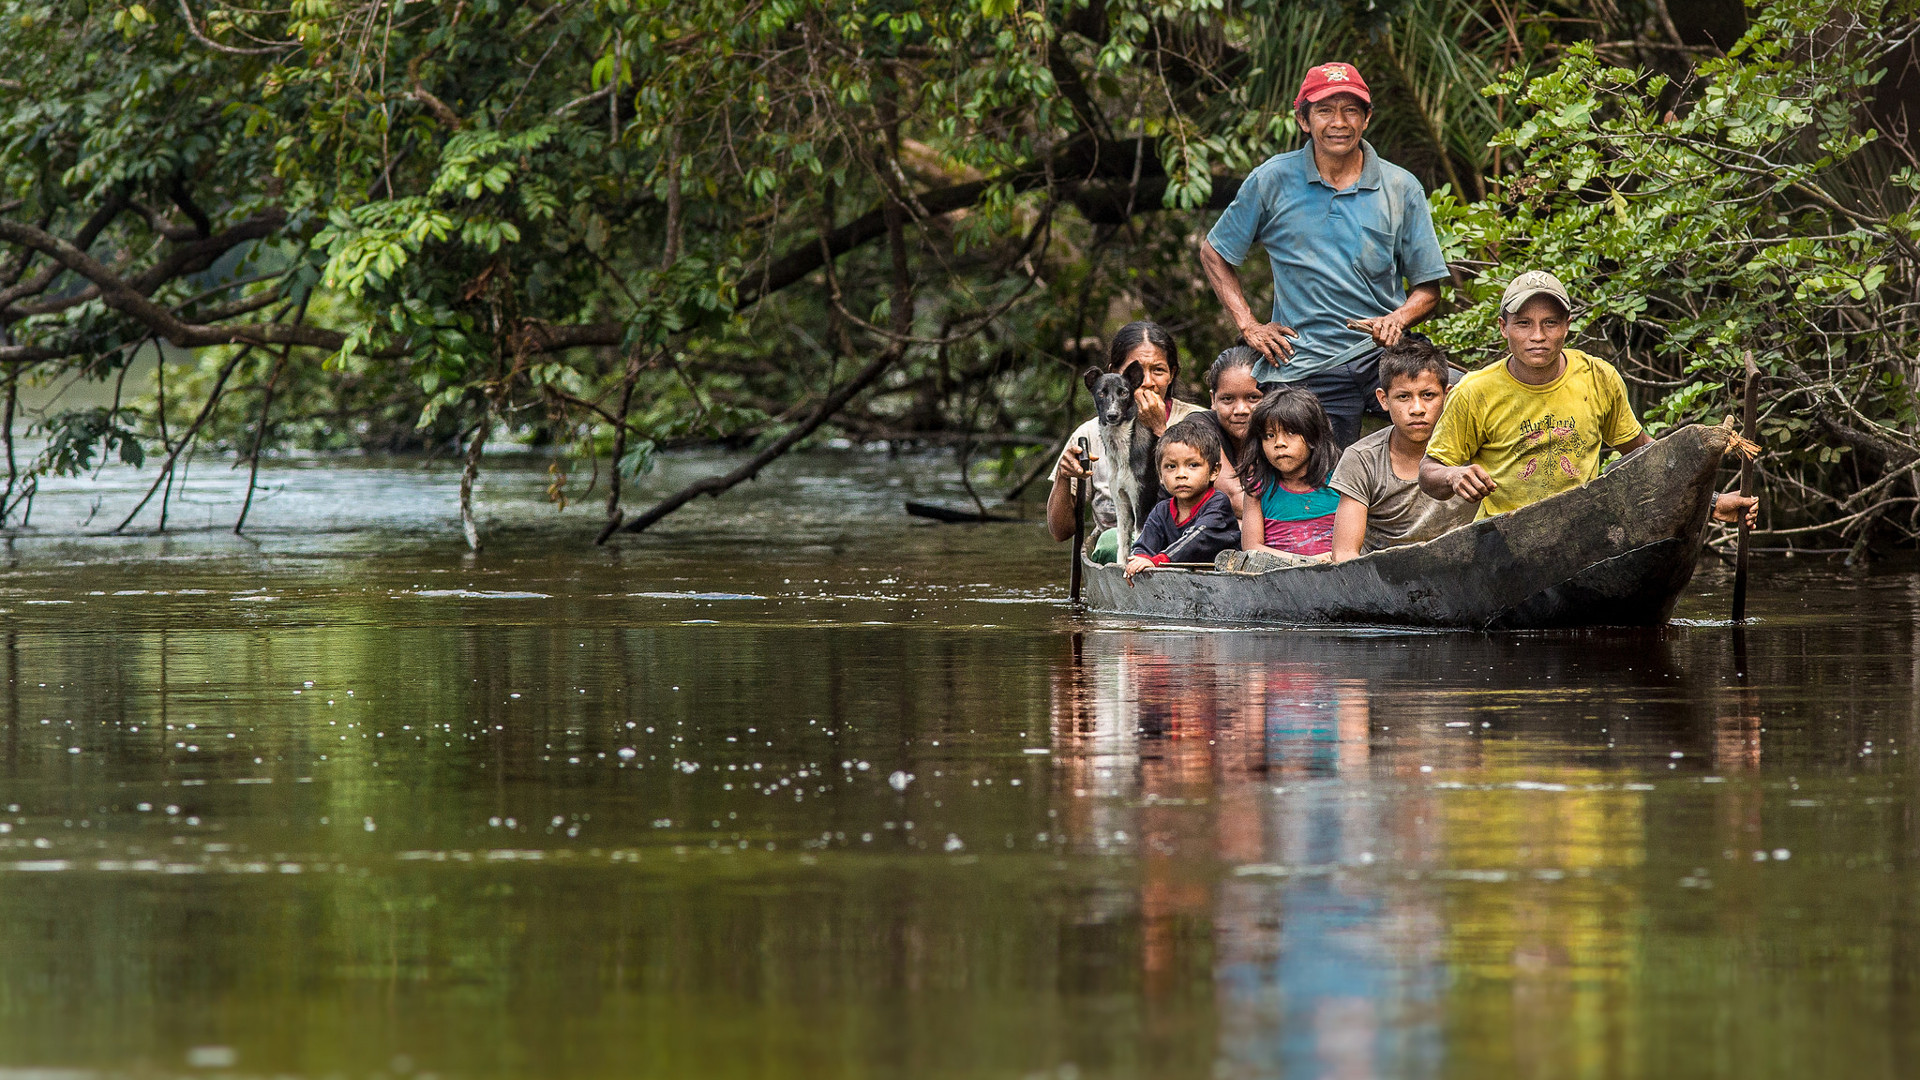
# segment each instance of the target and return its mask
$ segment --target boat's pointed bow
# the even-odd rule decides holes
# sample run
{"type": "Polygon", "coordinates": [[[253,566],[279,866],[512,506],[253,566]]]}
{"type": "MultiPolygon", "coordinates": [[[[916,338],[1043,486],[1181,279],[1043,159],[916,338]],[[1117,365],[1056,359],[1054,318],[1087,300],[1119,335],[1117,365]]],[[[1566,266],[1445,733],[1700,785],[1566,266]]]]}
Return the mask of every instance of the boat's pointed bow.
{"type": "Polygon", "coordinates": [[[1750,456],[1758,451],[1758,447],[1742,437],[1738,431],[1736,418],[1730,415],[1721,424],[1711,427],[1700,426],[1708,448],[1723,456],[1728,453],[1737,452],[1750,456]]]}
{"type": "Polygon", "coordinates": [[[1668,457],[1676,462],[1691,462],[1696,479],[1696,487],[1703,487],[1710,493],[1723,458],[1729,454],[1753,455],[1759,448],[1745,439],[1738,432],[1735,419],[1730,417],[1718,425],[1687,425],[1661,438],[1656,445],[1666,450],[1668,457]]]}

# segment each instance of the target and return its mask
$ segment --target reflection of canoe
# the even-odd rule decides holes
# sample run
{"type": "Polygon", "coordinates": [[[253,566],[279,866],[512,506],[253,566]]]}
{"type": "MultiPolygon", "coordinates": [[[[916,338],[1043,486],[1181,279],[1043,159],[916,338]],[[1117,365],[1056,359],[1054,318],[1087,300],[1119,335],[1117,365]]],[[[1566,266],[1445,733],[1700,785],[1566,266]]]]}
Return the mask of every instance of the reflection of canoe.
{"type": "Polygon", "coordinates": [[[1277,569],[1255,574],[1171,568],[1140,575],[1130,588],[1118,566],[1086,566],[1088,601],[1093,611],[1182,620],[1260,624],[1396,626],[1498,630],[1603,626],[1642,626],[1664,624],[1691,577],[1700,550],[1720,462],[1733,428],[1693,425],[1673,431],[1586,485],[1508,514],[1467,525],[1432,541],[1381,551],[1343,564],[1277,569]]]}

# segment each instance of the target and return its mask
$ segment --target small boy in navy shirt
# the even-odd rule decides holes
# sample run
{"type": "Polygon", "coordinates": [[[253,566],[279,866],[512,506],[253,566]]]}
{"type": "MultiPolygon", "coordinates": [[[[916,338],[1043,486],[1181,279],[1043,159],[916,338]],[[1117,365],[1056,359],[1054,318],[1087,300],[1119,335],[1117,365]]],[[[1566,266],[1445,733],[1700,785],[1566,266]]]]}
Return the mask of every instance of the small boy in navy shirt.
{"type": "Polygon", "coordinates": [[[1222,448],[1214,426],[1184,419],[1168,428],[1158,446],[1161,487],[1173,496],[1166,502],[1157,504],[1146,519],[1124,568],[1127,577],[1173,562],[1211,564],[1218,552],[1240,548],[1240,528],[1228,497],[1214,488],[1222,448]]]}

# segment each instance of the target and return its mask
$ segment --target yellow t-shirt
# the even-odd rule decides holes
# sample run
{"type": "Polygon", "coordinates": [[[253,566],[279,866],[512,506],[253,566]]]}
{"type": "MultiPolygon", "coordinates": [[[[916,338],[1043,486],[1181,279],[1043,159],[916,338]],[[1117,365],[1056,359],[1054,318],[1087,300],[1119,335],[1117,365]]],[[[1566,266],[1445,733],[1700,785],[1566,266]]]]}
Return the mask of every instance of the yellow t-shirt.
{"type": "Polygon", "coordinates": [[[1535,387],[1513,378],[1505,362],[1469,374],[1449,393],[1426,454],[1448,467],[1479,463],[1499,486],[1480,503],[1477,519],[1505,513],[1591,481],[1598,473],[1602,448],[1629,442],[1643,431],[1627,401],[1624,383],[1614,366],[1578,350],[1565,348],[1566,369],[1556,381],[1535,387]]]}

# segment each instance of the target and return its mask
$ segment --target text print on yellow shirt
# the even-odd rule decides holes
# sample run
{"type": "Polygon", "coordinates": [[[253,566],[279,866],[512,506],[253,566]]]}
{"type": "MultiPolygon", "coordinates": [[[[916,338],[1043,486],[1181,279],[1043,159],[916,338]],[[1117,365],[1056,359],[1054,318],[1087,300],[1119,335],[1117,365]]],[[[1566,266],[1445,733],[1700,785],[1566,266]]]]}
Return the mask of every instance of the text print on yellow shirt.
{"type": "Polygon", "coordinates": [[[1556,418],[1550,414],[1537,421],[1525,422],[1521,427],[1523,434],[1522,444],[1528,455],[1520,474],[1522,480],[1531,479],[1541,467],[1557,468],[1567,477],[1578,481],[1581,472],[1575,464],[1582,451],[1578,434],[1578,420],[1572,417],[1556,418]]]}

